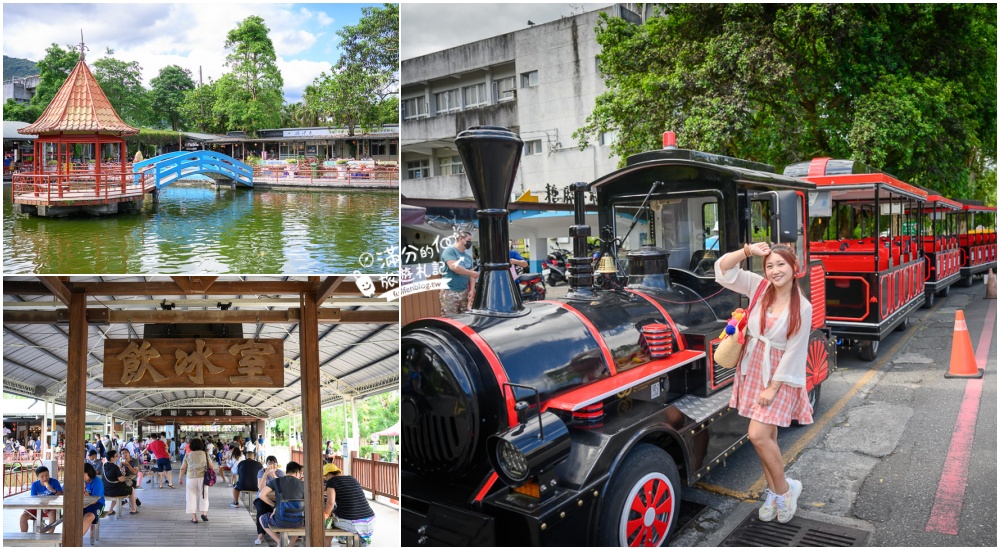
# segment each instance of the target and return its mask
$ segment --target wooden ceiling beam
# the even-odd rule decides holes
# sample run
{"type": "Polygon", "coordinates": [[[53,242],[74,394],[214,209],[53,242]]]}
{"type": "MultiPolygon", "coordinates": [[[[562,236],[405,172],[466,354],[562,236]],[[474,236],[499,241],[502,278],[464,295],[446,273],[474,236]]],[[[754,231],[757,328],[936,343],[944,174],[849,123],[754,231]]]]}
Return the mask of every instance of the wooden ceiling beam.
{"type": "MultiPolygon", "coordinates": [[[[160,323],[194,324],[203,323],[239,323],[290,324],[300,322],[301,314],[299,307],[285,310],[225,310],[132,310],[122,311],[103,308],[87,308],[86,313],[88,324],[160,323]]],[[[319,308],[318,315],[320,324],[394,324],[399,322],[399,310],[343,310],[339,308],[319,308]]],[[[69,309],[57,309],[42,311],[15,311],[7,310],[3,312],[4,324],[16,325],[25,324],[63,324],[69,321],[69,309]]]]}
{"type": "Polygon", "coordinates": [[[64,305],[69,306],[70,300],[70,291],[66,286],[64,282],[57,277],[51,276],[41,276],[37,278],[45,288],[49,290],[51,294],[58,298],[64,305]]]}
{"type": "Polygon", "coordinates": [[[346,281],[346,277],[340,276],[330,276],[323,280],[316,291],[316,303],[321,304],[328,298],[346,281]]]}

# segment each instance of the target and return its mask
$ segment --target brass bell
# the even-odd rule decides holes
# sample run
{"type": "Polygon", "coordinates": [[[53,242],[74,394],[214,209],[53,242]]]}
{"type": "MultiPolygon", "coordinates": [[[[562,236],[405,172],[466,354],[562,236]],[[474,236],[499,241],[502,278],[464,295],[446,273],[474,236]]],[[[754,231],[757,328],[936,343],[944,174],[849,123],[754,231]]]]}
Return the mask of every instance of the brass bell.
{"type": "Polygon", "coordinates": [[[596,270],[596,273],[606,274],[617,273],[618,271],[617,267],[616,267],[614,258],[608,254],[604,254],[601,258],[600,262],[596,270]]]}

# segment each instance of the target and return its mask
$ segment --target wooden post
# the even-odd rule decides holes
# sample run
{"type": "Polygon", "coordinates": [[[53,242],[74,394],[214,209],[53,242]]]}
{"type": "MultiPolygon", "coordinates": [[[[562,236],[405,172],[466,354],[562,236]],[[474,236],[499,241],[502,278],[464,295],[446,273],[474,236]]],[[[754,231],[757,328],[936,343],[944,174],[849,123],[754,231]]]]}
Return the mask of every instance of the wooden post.
{"type": "Polygon", "coordinates": [[[301,378],[300,382],[302,399],[303,437],[303,453],[305,488],[306,522],[306,546],[324,546],[323,509],[323,488],[322,467],[320,459],[322,446],[321,437],[321,408],[318,335],[318,317],[316,295],[312,292],[304,292],[301,296],[301,317],[299,326],[301,378]]]}
{"type": "Polygon", "coordinates": [[[82,466],[85,460],[84,448],[79,442],[84,438],[87,373],[87,354],[88,332],[86,317],[86,297],[84,293],[75,292],[71,294],[69,331],[65,429],[66,437],[64,485],[67,489],[64,495],[65,504],[62,543],[64,547],[82,547],[82,521],[84,476],[82,466]]]}

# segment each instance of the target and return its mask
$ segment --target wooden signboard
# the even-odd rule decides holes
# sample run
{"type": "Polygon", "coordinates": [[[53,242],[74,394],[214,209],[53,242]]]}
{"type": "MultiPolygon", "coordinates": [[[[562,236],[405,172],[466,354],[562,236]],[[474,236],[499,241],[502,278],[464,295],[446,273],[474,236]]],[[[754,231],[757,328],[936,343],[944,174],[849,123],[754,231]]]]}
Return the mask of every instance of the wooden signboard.
{"type": "Polygon", "coordinates": [[[235,387],[284,388],[284,368],[283,339],[205,338],[152,338],[135,340],[110,339],[105,341],[103,387],[156,388],[218,388],[235,387]]]}

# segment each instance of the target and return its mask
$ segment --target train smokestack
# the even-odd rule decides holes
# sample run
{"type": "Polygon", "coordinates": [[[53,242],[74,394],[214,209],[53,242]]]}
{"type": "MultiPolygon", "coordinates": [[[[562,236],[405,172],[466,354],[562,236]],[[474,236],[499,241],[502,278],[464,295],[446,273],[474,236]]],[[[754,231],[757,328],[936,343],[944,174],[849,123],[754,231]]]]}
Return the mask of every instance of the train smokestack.
{"type": "Polygon", "coordinates": [[[570,237],[573,242],[573,256],[569,261],[569,274],[567,278],[571,287],[566,298],[575,299],[592,299],[595,295],[593,288],[593,269],[588,249],[587,239],[591,234],[591,228],[586,224],[585,203],[585,194],[588,184],[584,182],[577,182],[570,185],[574,192],[574,224],[570,229],[570,237]]]}
{"type": "Polygon", "coordinates": [[[480,276],[477,281],[471,313],[496,316],[515,316],[524,311],[519,292],[509,270],[509,226],[507,205],[511,194],[524,142],[516,135],[505,128],[490,126],[474,126],[460,133],[456,139],[456,145],[464,165],[478,209],[477,213],[480,233],[480,276]]]}

